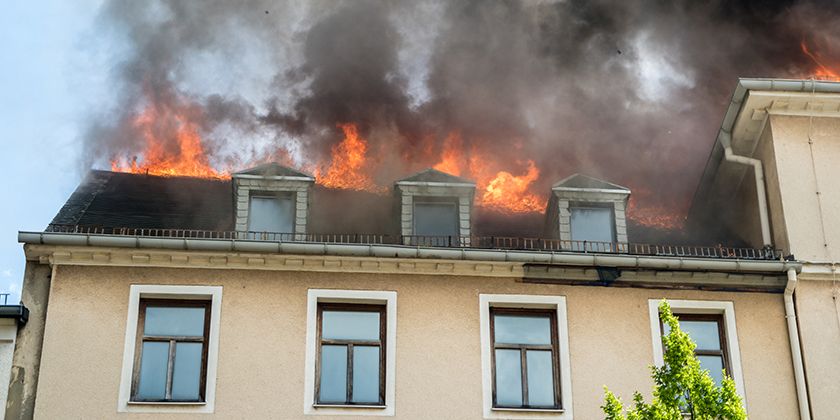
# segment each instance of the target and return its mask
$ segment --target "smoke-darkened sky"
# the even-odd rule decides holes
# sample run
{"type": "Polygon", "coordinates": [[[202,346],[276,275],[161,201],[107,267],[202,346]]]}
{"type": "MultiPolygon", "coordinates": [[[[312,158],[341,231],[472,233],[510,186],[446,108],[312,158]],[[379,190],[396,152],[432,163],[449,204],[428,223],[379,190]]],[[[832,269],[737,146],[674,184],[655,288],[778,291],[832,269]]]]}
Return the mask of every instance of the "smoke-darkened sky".
{"type": "MultiPolygon", "coordinates": [[[[17,230],[41,230],[89,168],[109,169],[111,158],[140,156],[148,134],[135,123],[142,114],[167,115],[172,110],[198,128],[211,165],[220,167],[281,157],[301,167],[321,163],[344,136],[337,123],[354,123],[368,142],[375,182],[388,186],[393,180],[437,163],[450,133],[460,133],[466,162],[475,157],[493,160],[493,169],[524,175],[530,158],[541,172],[532,189],[547,192],[550,185],[577,172],[649,192],[649,198],[683,208],[692,197],[737,77],[804,78],[819,72],[818,66],[802,47],[837,65],[840,54],[840,5],[834,0],[793,1],[595,0],[498,2],[490,1],[249,1],[106,1],[54,7],[17,2],[1,22],[4,82],[9,88],[2,101],[4,156],[21,156],[4,169],[4,179],[20,179],[20,174],[37,170],[39,175],[11,186],[5,197],[23,196],[40,210],[4,206],[3,255],[2,271],[9,270],[11,282],[20,281],[22,256],[12,237],[17,230]]],[[[173,134],[184,120],[162,118],[150,127],[168,153],[179,154],[173,134]]]]}

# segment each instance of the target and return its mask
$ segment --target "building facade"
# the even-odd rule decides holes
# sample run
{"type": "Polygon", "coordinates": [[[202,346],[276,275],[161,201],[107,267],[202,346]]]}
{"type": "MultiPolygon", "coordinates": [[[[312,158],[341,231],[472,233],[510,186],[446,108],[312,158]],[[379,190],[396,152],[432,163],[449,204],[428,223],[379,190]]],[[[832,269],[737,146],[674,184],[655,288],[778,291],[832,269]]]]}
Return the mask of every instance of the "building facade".
{"type": "Polygon", "coordinates": [[[20,232],[27,262],[22,300],[32,315],[17,337],[6,418],[184,418],[193,413],[215,418],[328,418],[332,417],[578,419],[603,418],[604,385],[628,402],[634,390],[651,399],[650,365],[663,364],[657,303],[665,298],[699,342],[702,366],[730,373],[752,419],[835,418],[831,397],[840,365],[840,323],[836,307],[831,246],[840,237],[838,170],[840,124],[836,118],[840,94],[836,83],[800,82],[797,88],[775,81],[742,80],[738,85],[692,209],[692,222],[731,230],[753,248],[635,245],[624,224],[627,188],[578,175],[557,184],[552,196],[546,239],[500,237],[475,230],[474,183],[429,170],[396,181],[392,205],[369,211],[371,233],[323,230],[323,219],[348,198],[313,189],[311,177],[273,164],[243,172],[226,181],[92,172],[44,232],[20,232]],[[756,181],[734,155],[762,161],[767,211],[760,210],[756,181]],[[242,226],[266,226],[266,220],[286,220],[269,226],[293,226],[292,232],[244,231],[242,226]],[[802,113],[794,97],[806,102],[820,113],[802,113]],[[783,99],[796,112],[778,113],[783,99]],[[727,215],[724,221],[701,217],[711,213],[727,215]],[[819,184],[819,195],[802,186],[819,184]]]}

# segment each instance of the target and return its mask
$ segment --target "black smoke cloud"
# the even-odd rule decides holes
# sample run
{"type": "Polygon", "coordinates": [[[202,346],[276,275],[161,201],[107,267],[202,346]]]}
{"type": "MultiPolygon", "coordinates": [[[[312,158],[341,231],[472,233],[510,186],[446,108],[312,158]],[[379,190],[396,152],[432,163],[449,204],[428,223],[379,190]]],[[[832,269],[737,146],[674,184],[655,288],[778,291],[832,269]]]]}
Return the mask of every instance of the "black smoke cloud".
{"type": "MultiPolygon", "coordinates": [[[[499,169],[522,175],[530,158],[542,172],[533,191],[546,191],[550,185],[576,172],[651,192],[651,202],[662,201],[679,211],[686,211],[737,77],[807,78],[816,66],[801,48],[802,42],[825,49],[840,47],[840,6],[834,1],[575,0],[522,2],[506,1],[284,2],[162,1],[154,2],[110,1],[103,5],[98,27],[102,45],[113,46],[113,98],[105,98],[86,131],[87,166],[102,166],[113,157],[141,154],[145,143],[134,122],[146,107],[199,107],[190,121],[198,126],[214,163],[263,155],[288,155],[301,167],[329,158],[330,148],[343,138],[338,123],[354,123],[369,142],[382,185],[436,163],[449,132],[460,131],[467,157],[474,148],[501,159],[499,169]]],[[[160,133],[181,121],[159,121],[160,133]]],[[[177,154],[177,143],[166,143],[177,154]]]]}

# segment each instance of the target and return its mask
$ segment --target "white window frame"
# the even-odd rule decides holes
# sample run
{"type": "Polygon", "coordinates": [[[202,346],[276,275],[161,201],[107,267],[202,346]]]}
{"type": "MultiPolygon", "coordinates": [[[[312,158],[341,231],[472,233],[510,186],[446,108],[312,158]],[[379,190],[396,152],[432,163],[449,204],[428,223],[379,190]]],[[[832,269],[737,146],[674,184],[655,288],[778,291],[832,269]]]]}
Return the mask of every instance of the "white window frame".
{"type": "Polygon", "coordinates": [[[393,291],[333,290],[325,289],[309,289],[307,303],[306,350],[305,358],[304,395],[304,405],[303,410],[305,415],[352,415],[395,416],[395,390],[397,293],[393,291]],[[319,303],[373,304],[386,306],[386,341],[385,345],[386,363],[385,405],[320,405],[315,403],[315,378],[317,315],[319,303]]]}
{"type": "Polygon", "coordinates": [[[222,286],[177,286],[155,285],[130,285],[129,306],[127,319],[123,361],[118,402],[118,412],[161,412],[184,413],[214,413],[215,389],[217,369],[222,290],[222,286]],[[211,300],[211,313],[206,375],[205,402],[139,402],[131,401],[131,387],[136,345],[140,298],[184,300],[211,300]]]}
{"type": "MultiPolygon", "coordinates": [[[[746,411],[747,402],[744,391],[744,381],[740,355],[733,302],[728,301],[668,300],[672,312],[678,314],[720,314],[723,318],[725,333],[725,339],[731,372],[728,372],[735,383],[737,393],[742,400],[746,411]]],[[[659,315],[659,306],[661,299],[649,299],[649,306],[653,348],[655,365],[661,368],[664,364],[662,341],[662,332],[659,315]]]]}
{"type": "Polygon", "coordinates": [[[514,295],[491,294],[480,294],[480,328],[483,404],[483,418],[488,419],[548,419],[573,420],[573,407],[570,370],[570,364],[566,301],[565,296],[514,295]],[[494,408],[492,398],[492,360],[491,356],[492,348],[490,329],[490,307],[500,308],[547,309],[556,310],[558,344],[562,409],[530,409],[494,408]]]}

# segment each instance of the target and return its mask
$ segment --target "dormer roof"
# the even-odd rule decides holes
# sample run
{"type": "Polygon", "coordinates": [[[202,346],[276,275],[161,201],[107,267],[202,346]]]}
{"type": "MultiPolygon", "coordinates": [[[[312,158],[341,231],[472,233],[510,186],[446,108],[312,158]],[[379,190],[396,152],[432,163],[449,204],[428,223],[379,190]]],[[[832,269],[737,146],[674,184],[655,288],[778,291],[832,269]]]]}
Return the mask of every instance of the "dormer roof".
{"type": "Polygon", "coordinates": [[[552,190],[579,191],[606,192],[611,192],[621,194],[630,194],[631,190],[622,186],[580,174],[575,174],[557,183],[552,186],[552,190]]]}
{"type": "Polygon", "coordinates": [[[314,181],[315,177],[311,175],[294,169],[276,162],[273,162],[246,169],[232,174],[233,179],[234,178],[242,177],[242,175],[249,176],[257,176],[261,178],[283,177],[308,178],[314,181]]]}
{"type": "Polygon", "coordinates": [[[398,180],[394,183],[397,185],[411,183],[436,183],[459,184],[458,186],[475,187],[477,183],[459,177],[436,170],[432,168],[429,168],[421,171],[398,180]]]}

